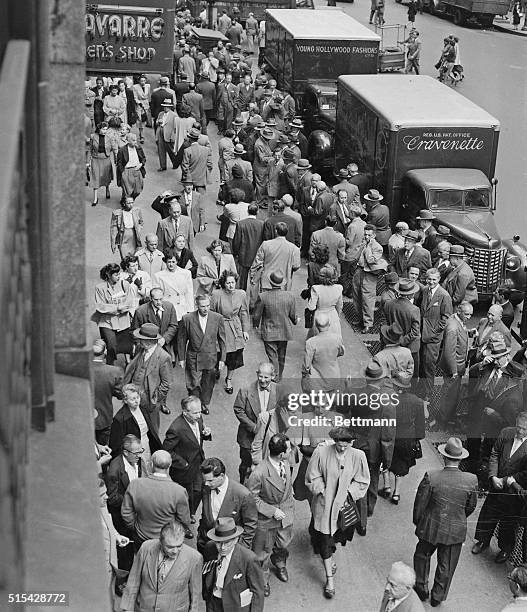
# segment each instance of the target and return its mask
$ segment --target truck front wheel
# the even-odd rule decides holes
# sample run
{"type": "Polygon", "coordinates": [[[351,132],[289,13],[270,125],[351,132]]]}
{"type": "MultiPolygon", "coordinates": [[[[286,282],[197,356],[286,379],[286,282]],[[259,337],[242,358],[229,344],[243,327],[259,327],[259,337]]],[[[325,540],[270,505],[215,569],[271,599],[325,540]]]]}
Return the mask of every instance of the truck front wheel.
{"type": "Polygon", "coordinates": [[[455,8],[453,14],[453,23],[456,25],[461,26],[465,24],[465,14],[463,10],[459,8],[455,8]]]}

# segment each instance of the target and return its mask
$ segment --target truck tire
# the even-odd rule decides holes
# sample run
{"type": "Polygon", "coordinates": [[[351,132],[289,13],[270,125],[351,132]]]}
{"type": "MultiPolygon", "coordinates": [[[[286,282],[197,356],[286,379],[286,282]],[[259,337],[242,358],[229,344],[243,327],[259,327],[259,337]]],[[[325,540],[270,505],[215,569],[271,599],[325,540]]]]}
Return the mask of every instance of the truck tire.
{"type": "Polygon", "coordinates": [[[465,24],[466,18],[464,10],[456,7],[453,12],[453,23],[456,25],[461,26],[465,24]]]}
{"type": "Polygon", "coordinates": [[[491,27],[493,26],[494,16],[495,15],[482,14],[478,16],[478,21],[480,25],[486,28],[491,27]]]}

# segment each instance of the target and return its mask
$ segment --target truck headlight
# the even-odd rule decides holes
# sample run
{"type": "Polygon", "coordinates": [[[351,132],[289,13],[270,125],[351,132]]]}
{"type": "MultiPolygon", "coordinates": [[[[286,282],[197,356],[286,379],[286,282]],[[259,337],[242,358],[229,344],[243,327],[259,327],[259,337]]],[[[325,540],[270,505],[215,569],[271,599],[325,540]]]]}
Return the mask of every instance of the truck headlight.
{"type": "Polygon", "coordinates": [[[515,272],[519,269],[521,265],[521,258],[515,255],[508,255],[506,259],[506,269],[510,272],[515,272]]]}

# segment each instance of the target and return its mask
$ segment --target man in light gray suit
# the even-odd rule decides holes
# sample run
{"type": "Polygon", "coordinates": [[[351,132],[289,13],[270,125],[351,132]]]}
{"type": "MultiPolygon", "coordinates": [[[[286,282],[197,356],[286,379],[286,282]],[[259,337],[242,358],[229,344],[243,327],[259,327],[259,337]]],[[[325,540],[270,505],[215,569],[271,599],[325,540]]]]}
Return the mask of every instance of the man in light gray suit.
{"type": "Polygon", "coordinates": [[[184,150],[182,162],[181,161],[182,177],[183,180],[187,179],[192,180],[194,187],[200,194],[204,194],[206,190],[207,178],[207,172],[211,173],[213,168],[212,161],[212,153],[210,148],[204,145],[199,144],[198,140],[201,134],[197,128],[191,128],[187,137],[192,144],[184,150]]]}
{"type": "Polygon", "coordinates": [[[327,392],[338,389],[341,378],[339,365],[336,359],[344,355],[344,347],[341,336],[329,331],[330,321],[328,313],[316,312],[314,318],[314,322],[318,333],[306,341],[303,366],[302,367],[302,390],[308,394],[311,390],[323,390],[327,392]]]}
{"type": "Polygon", "coordinates": [[[171,454],[163,450],[159,450],[152,454],[153,473],[145,478],[138,478],[131,481],[125,493],[121,509],[121,514],[124,522],[135,534],[134,540],[137,551],[146,540],[158,538],[163,526],[171,520],[176,519],[182,523],[185,528],[187,537],[193,537],[190,528],[190,513],[187,492],[183,487],[171,480],[169,472],[172,463],[171,454]]]}
{"type": "Polygon", "coordinates": [[[183,543],[185,532],[184,526],[178,520],[171,520],[162,527],[159,538],[150,540],[143,544],[136,556],[128,578],[121,604],[122,612],[133,612],[137,610],[155,610],[159,612],[173,612],[179,610],[186,612],[199,612],[201,592],[202,555],[183,543]]]}
{"type": "Polygon", "coordinates": [[[167,249],[173,249],[175,246],[176,235],[183,234],[186,239],[188,248],[193,251],[194,243],[194,226],[191,218],[187,216],[182,216],[182,211],[181,204],[177,201],[171,201],[169,208],[169,217],[160,221],[158,224],[156,233],[158,238],[158,249],[163,252],[167,249]]]}

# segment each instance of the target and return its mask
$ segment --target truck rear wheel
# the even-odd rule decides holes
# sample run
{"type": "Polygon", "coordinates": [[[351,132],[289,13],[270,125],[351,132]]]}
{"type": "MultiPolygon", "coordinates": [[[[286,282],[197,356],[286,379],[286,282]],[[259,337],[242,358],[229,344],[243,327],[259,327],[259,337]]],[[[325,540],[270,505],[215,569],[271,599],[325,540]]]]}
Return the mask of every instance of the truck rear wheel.
{"type": "Polygon", "coordinates": [[[458,8],[455,8],[453,14],[453,24],[461,26],[465,24],[465,13],[462,9],[458,8]]]}
{"type": "Polygon", "coordinates": [[[494,19],[494,15],[489,15],[483,14],[485,15],[479,15],[478,18],[478,22],[479,22],[481,26],[486,27],[484,28],[492,27],[494,19]]]}

